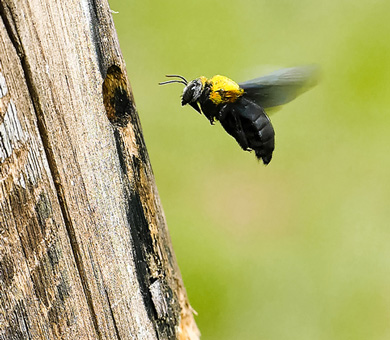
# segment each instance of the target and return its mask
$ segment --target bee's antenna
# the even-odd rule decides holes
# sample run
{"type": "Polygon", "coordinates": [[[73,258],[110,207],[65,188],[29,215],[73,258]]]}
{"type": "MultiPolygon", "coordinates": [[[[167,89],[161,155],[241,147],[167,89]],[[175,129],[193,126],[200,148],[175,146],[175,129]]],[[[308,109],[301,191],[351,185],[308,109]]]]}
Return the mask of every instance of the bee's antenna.
{"type": "Polygon", "coordinates": [[[188,82],[183,76],[177,75],[166,75],[166,77],[176,77],[182,79],[180,80],[171,80],[163,82],[160,82],[159,85],[163,85],[171,83],[181,83],[185,85],[189,84],[188,83],[188,82]]]}
{"type": "Polygon", "coordinates": [[[188,84],[183,81],[179,80],[168,80],[170,81],[166,81],[158,83],[159,85],[163,85],[173,83],[181,83],[185,85],[186,85],[188,84]]]}

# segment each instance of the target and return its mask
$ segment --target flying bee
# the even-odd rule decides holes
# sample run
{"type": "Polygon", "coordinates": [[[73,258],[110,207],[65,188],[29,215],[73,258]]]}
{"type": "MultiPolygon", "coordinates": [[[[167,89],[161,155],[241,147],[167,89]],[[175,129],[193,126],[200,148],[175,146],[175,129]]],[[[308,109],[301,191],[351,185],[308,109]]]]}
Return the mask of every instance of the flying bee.
{"type": "Polygon", "coordinates": [[[318,79],[318,68],[314,66],[299,66],[301,67],[285,68],[268,75],[241,83],[236,82],[224,76],[216,75],[209,79],[203,76],[189,82],[181,75],[167,75],[166,77],[178,78],[159,83],[159,85],[174,83],[181,83],[185,85],[182,96],[182,105],[188,104],[201,114],[203,113],[209,120],[211,124],[218,120],[229,135],[234,137],[243,150],[255,152],[256,157],[266,165],[271,161],[275,145],[275,132],[267,113],[292,100],[316,84],[318,79]]]}

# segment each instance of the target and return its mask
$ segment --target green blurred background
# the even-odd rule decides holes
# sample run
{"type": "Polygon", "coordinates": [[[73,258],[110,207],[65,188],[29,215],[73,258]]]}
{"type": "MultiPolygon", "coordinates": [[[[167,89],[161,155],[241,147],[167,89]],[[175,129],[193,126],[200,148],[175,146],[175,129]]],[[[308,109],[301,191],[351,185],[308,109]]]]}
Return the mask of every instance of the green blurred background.
{"type": "Polygon", "coordinates": [[[304,339],[390,339],[390,156],[389,116],[390,98],[390,2],[386,0],[277,1],[130,1],[110,0],[114,18],[158,187],[178,260],[192,306],[198,313],[196,320],[204,339],[265,339],[269,340],[304,339]],[[233,138],[226,134],[220,125],[211,126],[206,119],[191,108],[180,106],[181,84],[158,86],[165,74],[176,73],[191,79],[201,76],[225,75],[239,82],[260,76],[276,69],[310,63],[321,64],[323,76],[321,84],[288,105],[271,117],[276,133],[276,147],[272,162],[266,167],[256,161],[254,154],[242,151],[233,138]]]}

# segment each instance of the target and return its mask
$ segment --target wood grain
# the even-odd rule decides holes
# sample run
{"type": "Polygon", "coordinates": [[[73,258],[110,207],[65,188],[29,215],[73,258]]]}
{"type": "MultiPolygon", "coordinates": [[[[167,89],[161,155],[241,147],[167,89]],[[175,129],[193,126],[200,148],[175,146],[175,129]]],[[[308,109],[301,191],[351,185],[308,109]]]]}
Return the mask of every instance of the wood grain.
{"type": "Polygon", "coordinates": [[[131,91],[107,1],[81,1],[7,0],[0,3],[0,287],[0,339],[199,339],[199,333],[195,324],[172,248],[131,91]]]}

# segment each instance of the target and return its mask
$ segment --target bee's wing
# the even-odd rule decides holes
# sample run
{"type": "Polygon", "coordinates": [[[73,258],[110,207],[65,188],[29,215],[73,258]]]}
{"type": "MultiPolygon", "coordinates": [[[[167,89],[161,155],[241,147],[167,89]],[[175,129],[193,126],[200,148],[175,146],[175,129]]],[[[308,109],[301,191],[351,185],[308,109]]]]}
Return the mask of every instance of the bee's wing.
{"type": "Polygon", "coordinates": [[[296,98],[299,95],[317,84],[319,77],[319,67],[312,65],[304,66],[282,69],[265,76],[241,83],[238,84],[244,91],[244,97],[256,103],[265,109],[272,108],[285,104],[296,98]]]}

